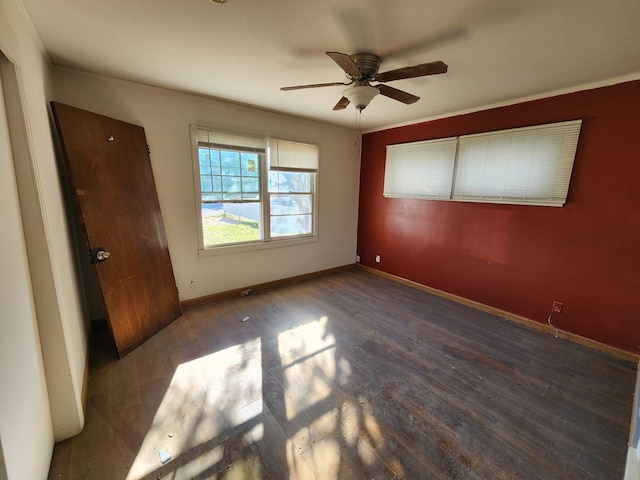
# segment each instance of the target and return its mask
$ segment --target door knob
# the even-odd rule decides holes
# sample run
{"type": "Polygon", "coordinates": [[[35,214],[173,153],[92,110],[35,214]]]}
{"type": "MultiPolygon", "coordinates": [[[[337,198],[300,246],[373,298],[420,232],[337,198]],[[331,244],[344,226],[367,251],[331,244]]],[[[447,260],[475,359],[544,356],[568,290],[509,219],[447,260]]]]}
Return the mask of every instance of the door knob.
{"type": "Polygon", "coordinates": [[[110,255],[111,254],[107,251],[101,250],[97,252],[96,257],[99,261],[103,261],[107,259],[110,255]]]}
{"type": "Polygon", "coordinates": [[[110,257],[110,252],[104,250],[104,247],[93,248],[89,253],[90,261],[94,264],[103,262],[110,257]]]}

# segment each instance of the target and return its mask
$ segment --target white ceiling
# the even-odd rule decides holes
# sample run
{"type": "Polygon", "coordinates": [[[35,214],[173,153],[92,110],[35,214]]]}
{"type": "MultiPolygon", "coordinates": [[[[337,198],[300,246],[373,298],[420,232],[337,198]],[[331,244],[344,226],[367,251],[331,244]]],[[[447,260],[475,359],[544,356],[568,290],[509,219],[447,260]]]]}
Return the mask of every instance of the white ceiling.
{"type": "Polygon", "coordinates": [[[422,98],[416,104],[406,105],[378,95],[362,113],[361,128],[369,131],[561,91],[575,90],[582,86],[640,78],[640,0],[229,0],[224,6],[208,0],[23,0],[53,64],[238,102],[337,125],[353,127],[356,123],[356,111],[352,105],[341,111],[331,111],[345,87],[340,86],[283,92],[278,89],[283,86],[345,81],[344,73],[324,52],[373,52],[383,57],[381,71],[438,60],[449,64],[449,73],[388,83],[422,98]]]}

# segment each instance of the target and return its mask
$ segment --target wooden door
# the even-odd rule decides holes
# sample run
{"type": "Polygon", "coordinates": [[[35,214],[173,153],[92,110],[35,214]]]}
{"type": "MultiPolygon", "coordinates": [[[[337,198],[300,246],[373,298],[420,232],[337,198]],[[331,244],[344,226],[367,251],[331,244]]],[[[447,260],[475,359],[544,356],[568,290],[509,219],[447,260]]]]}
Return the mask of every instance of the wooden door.
{"type": "Polygon", "coordinates": [[[181,310],[153,176],[144,129],[138,126],[55,102],[51,103],[71,185],[76,197],[86,236],[88,250],[94,264],[110,327],[120,357],[125,355],[181,315],[181,310]]]}

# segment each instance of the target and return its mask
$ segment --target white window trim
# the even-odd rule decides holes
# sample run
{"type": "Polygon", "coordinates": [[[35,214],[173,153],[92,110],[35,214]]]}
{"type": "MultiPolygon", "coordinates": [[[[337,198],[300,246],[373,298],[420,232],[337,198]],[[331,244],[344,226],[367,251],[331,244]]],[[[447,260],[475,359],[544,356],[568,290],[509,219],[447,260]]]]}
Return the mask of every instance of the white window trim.
{"type": "Polygon", "coordinates": [[[223,245],[214,247],[204,248],[198,249],[198,257],[208,257],[213,256],[235,254],[254,251],[293,246],[315,243],[319,242],[319,235],[310,235],[293,238],[289,237],[285,239],[279,239],[268,241],[259,241],[248,243],[223,245]]]}
{"type": "MultiPolygon", "coordinates": [[[[271,237],[270,232],[264,231],[265,226],[269,224],[270,214],[270,194],[268,190],[269,154],[269,143],[272,137],[264,135],[265,142],[267,146],[267,152],[260,163],[260,177],[261,231],[262,239],[250,242],[206,247],[204,245],[202,217],[201,211],[202,205],[202,194],[200,184],[200,172],[197,134],[199,130],[220,131],[220,129],[198,125],[191,125],[192,162],[195,200],[195,210],[197,219],[198,257],[204,257],[233,254],[275,248],[287,247],[318,242],[319,238],[318,225],[319,225],[318,196],[320,153],[319,145],[302,141],[280,138],[276,139],[287,142],[300,143],[316,146],[318,153],[318,166],[315,171],[315,181],[311,186],[313,215],[312,216],[312,233],[303,235],[271,237]]],[[[259,135],[243,132],[236,132],[239,136],[256,137],[259,135]]]]}

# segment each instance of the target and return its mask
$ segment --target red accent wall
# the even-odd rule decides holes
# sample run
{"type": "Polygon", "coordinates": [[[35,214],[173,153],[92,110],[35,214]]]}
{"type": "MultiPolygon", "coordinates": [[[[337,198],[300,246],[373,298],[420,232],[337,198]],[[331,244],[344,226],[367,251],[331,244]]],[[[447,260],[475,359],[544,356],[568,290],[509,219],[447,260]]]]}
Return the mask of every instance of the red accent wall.
{"type": "Polygon", "coordinates": [[[558,328],[635,353],[640,353],[640,80],[617,85],[559,96],[367,134],[363,136],[358,237],[358,253],[364,265],[546,324],[553,300],[564,303],[562,314],[554,315],[553,322],[558,328]],[[567,202],[563,208],[404,199],[387,199],[382,196],[386,145],[570,120],[583,119],[567,202]],[[381,255],[381,263],[375,263],[375,255],[381,255]]]}

